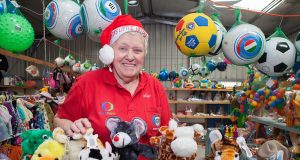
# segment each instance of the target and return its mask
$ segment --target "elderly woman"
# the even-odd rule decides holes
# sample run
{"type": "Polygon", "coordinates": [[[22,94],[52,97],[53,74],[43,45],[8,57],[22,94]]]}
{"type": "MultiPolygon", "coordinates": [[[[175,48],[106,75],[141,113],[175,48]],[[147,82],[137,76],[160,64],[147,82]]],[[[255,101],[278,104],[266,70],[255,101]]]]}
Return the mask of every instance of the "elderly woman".
{"type": "Polygon", "coordinates": [[[146,73],[142,71],[143,64],[147,49],[148,34],[143,28],[142,24],[128,15],[123,15],[117,17],[103,32],[101,36],[101,42],[104,46],[100,51],[100,60],[104,63],[108,65],[108,67],[86,73],[77,78],[68,95],[64,103],[59,108],[54,121],[56,126],[62,127],[69,136],[75,133],[85,133],[86,128],[92,127],[101,140],[111,142],[109,131],[104,124],[109,117],[116,116],[125,121],[131,121],[134,117],[138,117],[145,121],[147,128],[147,132],[140,140],[141,143],[149,143],[149,138],[158,134],[158,128],[162,125],[168,125],[171,115],[170,109],[164,88],[158,80],[146,73]]]}

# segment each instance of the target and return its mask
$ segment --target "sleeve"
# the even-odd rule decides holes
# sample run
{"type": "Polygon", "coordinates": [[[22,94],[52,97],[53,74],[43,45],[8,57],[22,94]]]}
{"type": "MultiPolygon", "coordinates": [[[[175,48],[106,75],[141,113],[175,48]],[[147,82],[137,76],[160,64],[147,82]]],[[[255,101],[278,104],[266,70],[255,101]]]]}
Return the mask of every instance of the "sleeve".
{"type": "Polygon", "coordinates": [[[171,111],[168,100],[166,92],[164,88],[161,83],[162,82],[158,82],[158,87],[159,95],[161,95],[161,99],[160,103],[161,109],[161,126],[168,126],[169,122],[169,121],[171,118],[171,111]]]}
{"type": "Polygon", "coordinates": [[[72,121],[74,121],[80,118],[84,118],[85,109],[84,100],[86,98],[83,98],[84,94],[83,89],[83,85],[79,79],[77,79],[71,88],[63,104],[59,105],[57,113],[57,115],[59,118],[68,119],[72,121]]]}

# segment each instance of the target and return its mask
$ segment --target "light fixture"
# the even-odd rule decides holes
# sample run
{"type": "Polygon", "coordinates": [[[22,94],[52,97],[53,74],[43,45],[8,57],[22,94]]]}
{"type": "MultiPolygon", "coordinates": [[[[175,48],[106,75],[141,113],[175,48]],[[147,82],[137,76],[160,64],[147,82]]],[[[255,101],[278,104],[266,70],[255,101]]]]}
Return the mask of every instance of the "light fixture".
{"type": "Polygon", "coordinates": [[[133,7],[138,6],[138,1],[136,0],[128,0],[128,6],[133,7]]]}
{"type": "Polygon", "coordinates": [[[239,1],[241,0],[212,0],[215,2],[234,2],[239,1]]]}
{"type": "MultiPolygon", "coordinates": [[[[233,5],[233,7],[237,8],[253,10],[258,11],[262,11],[266,9],[270,6],[275,6],[272,4],[276,4],[281,1],[283,0],[241,0],[241,1],[233,5]]],[[[279,5],[276,5],[276,6],[269,9],[268,10],[275,8],[275,7],[279,5]]]]}

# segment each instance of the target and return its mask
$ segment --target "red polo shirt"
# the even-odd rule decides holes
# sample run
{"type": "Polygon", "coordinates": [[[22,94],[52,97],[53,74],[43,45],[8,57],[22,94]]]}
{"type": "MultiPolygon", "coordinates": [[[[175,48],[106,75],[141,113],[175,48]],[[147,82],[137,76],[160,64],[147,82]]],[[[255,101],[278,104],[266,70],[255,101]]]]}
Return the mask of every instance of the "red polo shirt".
{"type": "Polygon", "coordinates": [[[138,86],[133,96],[125,88],[118,84],[112,72],[109,72],[107,67],[99,70],[89,72],[77,78],[70,91],[64,103],[59,108],[57,113],[58,117],[74,121],[80,118],[88,118],[94,128],[95,132],[104,144],[105,141],[111,142],[110,137],[110,133],[105,124],[106,119],[111,116],[117,116],[126,121],[130,121],[135,117],[141,117],[147,124],[147,133],[141,138],[140,142],[145,143],[149,143],[149,137],[158,135],[158,131],[155,129],[162,125],[167,125],[171,117],[171,113],[165,91],[163,87],[159,81],[147,73],[143,72],[140,77],[138,86]]]}

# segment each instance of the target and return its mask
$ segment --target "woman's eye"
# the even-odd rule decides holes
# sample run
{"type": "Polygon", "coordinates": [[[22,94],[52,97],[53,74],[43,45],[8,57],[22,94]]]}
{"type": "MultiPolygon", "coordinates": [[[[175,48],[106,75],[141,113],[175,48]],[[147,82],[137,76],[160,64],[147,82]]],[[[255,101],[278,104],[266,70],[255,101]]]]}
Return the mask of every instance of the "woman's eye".
{"type": "Polygon", "coordinates": [[[138,49],[134,51],[137,53],[140,53],[144,51],[138,49]]]}
{"type": "Polygon", "coordinates": [[[125,47],[121,47],[120,49],[121,51],[125,51],[127,49],[125,47]]]}

